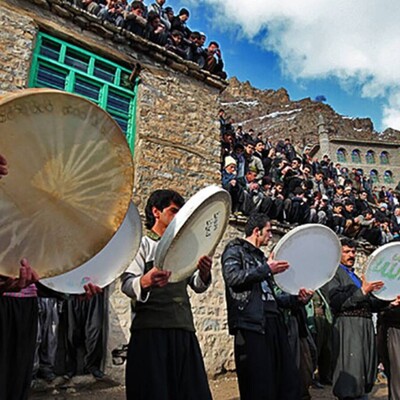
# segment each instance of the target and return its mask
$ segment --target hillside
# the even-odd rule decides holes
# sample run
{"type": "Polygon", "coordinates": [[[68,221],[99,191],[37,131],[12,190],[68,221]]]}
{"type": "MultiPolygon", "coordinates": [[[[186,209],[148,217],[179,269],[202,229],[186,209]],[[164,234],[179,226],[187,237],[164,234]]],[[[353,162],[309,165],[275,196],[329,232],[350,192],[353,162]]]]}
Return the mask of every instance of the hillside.
{"type": "Polygon", "coordinates": [[[282,88],[278,90],[262,90],[252,87],[249,82],[242,83],[236,77],[229,79],[229,87],[221,94],[221,105],[227,115],[233,119],[235,124],[241,124],[245,130],[252,128],[256,132],[262,132],[275,141],[289,136],[299,149],[310,144],[314,144],[318,141],[317,134],[317,123],[319,114],[322,114],[331,135],[336,137],[366,140],[379,140],[400,141],[400,131],[389,129],[382,133],[376,132],[372,122],[369,118],[351,118],[340,115],[328,104],[317,102],[307,98],[296,101],[291,100],[286,90],[282,88]]]}

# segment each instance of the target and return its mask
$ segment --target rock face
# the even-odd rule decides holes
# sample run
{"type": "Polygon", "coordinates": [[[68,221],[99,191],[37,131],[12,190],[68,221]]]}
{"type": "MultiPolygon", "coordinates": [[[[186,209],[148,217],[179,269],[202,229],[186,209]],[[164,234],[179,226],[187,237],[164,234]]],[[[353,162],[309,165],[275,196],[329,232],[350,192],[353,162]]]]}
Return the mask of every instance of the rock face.
{"type": "Polygon", "coordinates": [[[298,101],[292,101],[285,89],[273,90],[260,90],[251,86],[249,82],[241,83],[235,78],[230,78],[228,88],[221,94],[221,106],[236,124],[241,124],[245,130],[252,128],[256,133],[263,132],[266,137],[271,137],[273,142],[288,136],[300,151],[305,145],[318,144],[317,124],[319,114],[322,114],[331,137],[367,140],[381,140],[400,141],[400,132],[393,129],[388,129],[382,134],[378,134],[374,129],[372,121],[368,118],[350,118],[340,115],[329,105],[306,98],[298,101]]]}

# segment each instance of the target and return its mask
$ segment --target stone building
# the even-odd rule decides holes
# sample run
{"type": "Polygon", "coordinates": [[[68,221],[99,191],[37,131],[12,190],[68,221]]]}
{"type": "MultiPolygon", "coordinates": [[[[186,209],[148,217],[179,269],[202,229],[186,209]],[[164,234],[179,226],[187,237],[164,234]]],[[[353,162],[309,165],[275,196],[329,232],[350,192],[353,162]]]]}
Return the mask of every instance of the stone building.
{"type": "MultiPolygon", "coordinates": [[[[187,198],[201,188],[220,181],[219,169],[220,165],[219,131],[215,116],[220,92],[225,89],[227,83],[161,47],[129,32],[120,29],[62,0],[2,0],[0,4],[0,95],[6,93],[30,87],[45,87],[63,90],[84,96],[108,111],[117,121],[125,133],[132,152],[134,164],[134,188],[133,199],[141,213],[149,193],[158,188],[171,188],[178,191],[187,198]]],[[[209,375],[213,375],[232,367],[231,347],[225,324],[224,290],[217,262],[212,287],[206,294],[193,296],[195,320],[209,375]]],[[[107,351],[128,342],[131,317],[130,300],[118,290],[120,285],[117,281],[110,288],[107,351]]],[[[106,373],[123,383],[124,367],[113,367],[108,356],[106,373]]]]}
{"type": "Polygon", "coordinates": [[[339,163],[350,170],[355,168],[365,176],[370,177],[372,182],[378,186],[384,185],[388,187],[395,187],[400,178],[400,142],[395,140],[389,141],[380,139],[378,135],[370,140],[366,139],[357,139],[331,135],[325,123],[324,118],[320,114],[318,125],[319,144],[315,145],[311,151],[312,156],[321,159],[326,153],[334,163],[339,163]]]}

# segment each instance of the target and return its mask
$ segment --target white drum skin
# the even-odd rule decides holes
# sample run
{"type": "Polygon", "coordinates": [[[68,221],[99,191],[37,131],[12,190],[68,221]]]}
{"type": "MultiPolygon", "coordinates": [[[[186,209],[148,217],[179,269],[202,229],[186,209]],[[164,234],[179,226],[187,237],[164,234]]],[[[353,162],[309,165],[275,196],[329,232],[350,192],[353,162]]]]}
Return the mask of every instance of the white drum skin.
{"type": "Polygon", "coordinates": [[[169,282],[176,282],[181,281],[192,275],[196,269],[197,263],[200,257],[206,255],[211,256],[214,252],[225,231],[229,221],[229,217],[231,209],[231,202],[229,193],[220,187],[214,186],[210,186],[201,190],[191,197],[179,211],[164,233],[157,247],[155,257],[155,264],[158,268],[168,270],[172,272],[169,282]]]}
{"type": "Polygon", "coordinates": [[[372,292],[374,296],[382,300],[392,301],[400,294],[400,242],[393,242],[380,247],[373,252],[368,259],[365,274],[366,281],[383,281],[384,285],[382,289],[372,292]]]}
{"type": "Polygon", "coordinates": [[[96,255],[81,266],[73,270],[58,276],[40,280],[42,284],[55,291],[72,294],[80,294],[84,292],[83,285],[91,282],[101,287],[107,286],[120,276],[124,272],[135,257],[140,245],[142,234],[142,228],[140,216],[135,206],[131,201],[126,217],[117,232],[106,246],[96,255]]]}
{"type": "Polygon", "coordinates": [[[278,274],[274,276],[275,281],[282,290],[296,296],[301,288],[312,290],[316,290],[332,279],[340,262],[341,254],[341,249],[340,242],[336,235],[332,230],[325,226],[320,224],[307,224],[298,227],[292,230],[288,233],[279,241],[274,250],[274,258],[277,260],[284,260],[289,262],[290,266],[285,272],[278,274]]]}

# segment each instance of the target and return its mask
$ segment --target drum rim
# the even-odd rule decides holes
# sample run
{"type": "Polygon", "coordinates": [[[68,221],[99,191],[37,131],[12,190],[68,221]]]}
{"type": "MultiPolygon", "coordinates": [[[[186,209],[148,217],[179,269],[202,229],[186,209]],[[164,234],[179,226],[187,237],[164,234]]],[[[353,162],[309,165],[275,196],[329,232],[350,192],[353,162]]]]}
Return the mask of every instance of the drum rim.
{"type": "MultiPolygon", "coordinates": [[[[399,246],[400,248],[400,242],[391,242],[393,243],[388,243],[375,249],[370,255],[367,260],[365,268],[365,274],[367,278],[368,270],[373,261],[378,257],[381,252],[392,247],[396,247],[399,246]]],[[[382,296],[379,291],[375,291],[377,292],[372,292],[373,296],[381,300],[390,301],[395,299],[396,297],[397,296],[393,297],[382,296]]],[[[399,288],[399,295],[400,293],[400,286],[399,288]]]]}
{"type": "MultiPolygon", "coordinates": [[[[106,287],[120,277],[124,273],[136,256],[139,250],[143,233],[143,229],[140,215],[138,210],[132,200],[129,205],[128,210],[123,222],[128,219],[130,221],[135,221],[130,225],[134,228],[135,234],[139,236],[139,240],[135,241],[136,248],[130,249],[127,256],[128,260],[126,265],[122,266],[115,270],[116,274],[112,274],[113,278],[109,277],[98,284],[102,288],[106,287]]],[[[69,278],[69,275],[79,274],[79,269],[83,267],[97,257],[101,257],[101,254],[105,251],[110,251],[106,249],[112,240],[117,240],[118,231],[121,229],[122,223],[120,227],[112,238],[103,249],[79,267],[59,275],[47,278],[41,279],[40,282],[41,283],[50,289],[63,293],[76,294],[80,294],[84,293],[83,286],[77,285],[71,291],[65,292],[58,289],[56,284],[52,283],[55,280],[62,279],[69,278]]],[[[82,281],[83,276],[79,279],[82,281]]]]}
{"type": "MultiPolygon", "coordinates": [[[[340,241],[338,237],[334,231],[328,227],[322,224],[308,223],[297,227],[293,229],[286,234],[280,239],[276,245],[273,250],[276,259],[280,259],[276,257],[276,256],[281,247],[285,244],[285,242],[301,231],[307,230],[311,228],[321,229],[328,233],[331,237],[336,239],[335,242],[337,243],[338,253],[338,258],[336,268],[332,269],[330,276],[323,284],[316,288],[305,288],[308,289],[317,290],[332,279],[334,276],[340,263],[341,255],[341,246],[340,241]]],[[[291,289],[285,287],[285,284],[282,284],[281,279],[284,275],[278,274],[275,278],[276,284],[284,291],[293,295],[297,295],[299,293],[293,293],[291,289]]]]}
{"type": "MultiPolygon", "coordinates": [[[[189,198],[171,222],[161,238],[156,249],[155,256],[155,266],[162,270],[164,262],[169,250],[176,240],[178,240],[184,227],[192,220],[196,212],[206,201],[215,197],[216,196],[223,196],[225,201],[224,201],[226,213],[225,214],[225,220],[221,231],[211,250],[208,252],[208,256],[211,256],[220,242],[224,234],[229,223],[229,219],[231,208],[231,199],[229,193],[224,189],[215,185],[211,185],[202,189],[189,198]]],[[[187,276],[185,277],[180,277],[177,281],[169,279],[171,283],[184,280],[187,276]]],[[[193,270],[189,276],[195,271],[195,266],[193,270]]]]}

